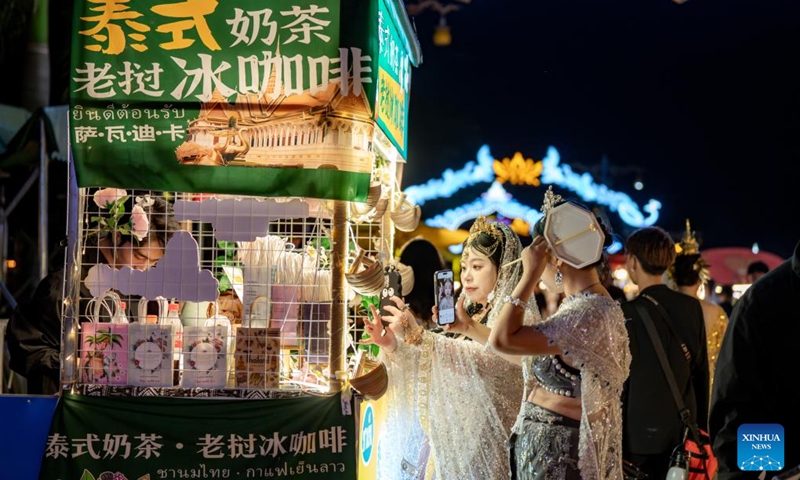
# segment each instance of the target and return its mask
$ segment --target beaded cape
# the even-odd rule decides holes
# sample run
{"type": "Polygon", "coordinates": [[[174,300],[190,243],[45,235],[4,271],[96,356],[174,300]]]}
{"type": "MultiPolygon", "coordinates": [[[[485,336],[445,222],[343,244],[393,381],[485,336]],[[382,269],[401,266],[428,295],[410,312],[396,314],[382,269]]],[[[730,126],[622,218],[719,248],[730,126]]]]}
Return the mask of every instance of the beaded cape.
{"type": "MultiPolygon", "coordinates": [[[[628,336],[623,312],[617,302],[603,295],[591,294],[580,294],[566,298],[554,314],[537,324],[538,329],[559,347],[576,368],[580,369],[581,410],[578,465],[583,480],[606,480],[623,478],[622,462],[622,419],[621,396],[624,383],[628,377],[631,359],[628,336]]],[[[525,377],[525,397],[538,384],[529,368],[535,357],[526,355],[522,360],[525,377]]]]}
{"type": "MultiPolygon", "coordinates": [[[[378,479],[428,479],[453,480],[470,479],[477,480],[510,478],[507,443],[524,391],[521,367],[508,361],[477,342],[425,331],[420,344],[412,345],[399,341],[397,350],[391,354],[381,353],[381,358],[387,368],[389,384],[385,399],[386,419],[382,428],[379,448],[378,479]],[[415,451],[425,451],[426,441],[430,448],[428,475],[423,477],[426,468],[408,469],[414,458],[422,458],[415,451]]],[[[510,294],[518,282],[523,265],[519,262],[500,270],[494,291],[494,299],[501,299],[510,294]]],[[[491,227],[500,231],[503,236],[501,266],[520,257],[521,247],[519,239],[511,229],[502,223],[492,223],[491,227]]],[[[487,326],[491,327],[501,308],[492,308],[488,314],[487,326]]],[[[525,324],[534,324],[535,309],[526,313],[525,324]]]]}

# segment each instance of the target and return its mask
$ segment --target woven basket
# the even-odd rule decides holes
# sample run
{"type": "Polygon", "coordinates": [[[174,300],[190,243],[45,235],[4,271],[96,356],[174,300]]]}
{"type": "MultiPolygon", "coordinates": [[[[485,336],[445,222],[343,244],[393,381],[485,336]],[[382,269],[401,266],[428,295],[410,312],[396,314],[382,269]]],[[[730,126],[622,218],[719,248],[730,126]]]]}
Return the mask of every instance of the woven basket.
{"type": "Polygon", "coordinates": [[[380,260],[374,260],[364,255],[364,251],[362,250],[349,272],[345,274],[346,279],[353,290],[362,295],[367,296],[371,296],[380,294],[385,285],[386,281],[384,268],[380,260]],[[361,265],[365,265],[364,270],[358,271],[361,265]]]}
{"type": "Polygon", "coordinates": [[[351,210],[358,215],[364,215],[370,212],[376,205],[382,195],[383,187],[380,182],[374,182],[370,184],[367,198],[364,203],[355,202],[351,202],[351,210]]]}
{"type": "Polygon", "coordinates": [[[351,386],[365,398],[369,400],[377,400],[383,396],[388,388],[388,377],[385,365],[381,362],[365,359],[360,363],[357,376],[350,381],[351,386]]]}
{"type": "Polygon", "coordinates": [[[406,199],[406,195],[401,193],[394,208],[390,213],[390,216],[398,230],[405,232],[410,232],[416,229],[421,218],[421,209],[418,205],[414,205],[406,199]]]}

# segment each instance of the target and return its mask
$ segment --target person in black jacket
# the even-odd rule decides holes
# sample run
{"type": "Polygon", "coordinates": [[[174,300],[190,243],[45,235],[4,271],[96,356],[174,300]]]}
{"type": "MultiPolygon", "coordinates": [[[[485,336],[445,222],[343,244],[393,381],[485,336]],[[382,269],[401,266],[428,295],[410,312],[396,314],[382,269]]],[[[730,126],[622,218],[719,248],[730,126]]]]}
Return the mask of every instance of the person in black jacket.
{"type": "MultiPolygon", "coordinates": [[[[798,242],[792,257],[768,272],[746,290],[736,303],[718,357],[712,394],[709,424],[713,450],[719,463],[718,480],[755,479],[762,471],[741,471],[737,459],[737,431],[742,424],[780,424],[784,429],[784,461],[782,466],[784,472],[800,465],[800,411],[797,407],[800,396],[800,384],[797,380],[797,347],[800,336],[800,317],[797,312],[797,300],[800,296],[800,242],[798,242]]],[[[767,472],[770,479],[776,472],[767,472]]]]}
{"type": "MultiPolygon", "coordinates": [[[[87,321],[87,306],[92,296],[83,281],[92,265],[107,264],[117,268],[127,266],[139,270],[149,269],[163,256],[166,243],[179,226],[172,213],[171,205],[161,197],[127,195],[127,191],[116,189],[102,189],[93,197],[99,209],[93,219],[97,223],[87,233],[80,261],[80,280],[78,322],[87,321]]],[[[56,394],[59,390],[62,329],[62,314],[64,303],[65,271],[61,269],[53,272],[41,280],[32,298],[24,304],[12,315],[7,328],[7,341],[10,355],[9,365],[12,370],[27,379],[27,394],[56,394]]]]}
{"type": "Polygon", "coordinates": [[[673,449],[682,443],[684,428],[674,399],[650,337],[635,306],[643,306],[651,318],[665,351],[685,405],[690,411],[691,417],[702,429],[707,430],[709,377],[705,328],[701,304],[697,299],[669,288],[664,282],[664,274],[674,261],[676,254],[675,244],[669,234],[659,227],[646,227],[633,232],[627,239],[625,244],[626,264],[631,280],[640,288],[637,298],[622,304],[629,336],[632,359],[630,374],[623,393],[623,457],[638,465],[653,479],[665,479],[673,449]],[[669,317],[665,319],[657,305],[662,305],[669,317]]]}

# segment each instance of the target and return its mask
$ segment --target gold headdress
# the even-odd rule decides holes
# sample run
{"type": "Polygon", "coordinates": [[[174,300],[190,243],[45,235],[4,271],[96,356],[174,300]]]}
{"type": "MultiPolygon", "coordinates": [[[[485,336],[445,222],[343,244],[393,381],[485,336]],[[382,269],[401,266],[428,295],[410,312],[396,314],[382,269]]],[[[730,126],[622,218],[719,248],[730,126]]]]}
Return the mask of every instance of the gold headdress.
{"type": "Polygon", "coordinates": [[[699,253],[699,245],[694,234],[696,233],[691,230],[689,218],[686,221],[686,230],[680,242],[675,244],[676,251],[678,255],[691,255],[699,253]]]}
{"type": "Polygon", "coordinates": [[[549,186],[547,191],[546,191],[541,209],[542,213],[546,215],[548,212],[550,210],[559,204],[562,200],[562,195],[554,194],[552,190],[552,186],[549,186]]]}
{"type": "Polygon", "coordinates": [[[502,244],[503,234],[496,222],[487,222],[485,216],[479,216],[474,222],[470,229],[469,235],[465,243],[465,247],[474,247],[474,241],[482,234],[486,234],[492,237],[494,241],[491,246],[482,246],[478,250],[487,256],[491,256],[495,252],[497,247],[502,244]]]}
{"type": "MultiPolygon", "coordinates": [[[[697,272],[701,282],[705,283],[709,281],[711,277],[709,268],[710,266],[700,254],[699,247],[699,243],[696,238],[695,233],[691,228],[689,218],[686,221],[686,229],[680,242],[676,243],[675,247],[678,257],[696,254],[697,258],[692,266],[692,270],[697,272]]],[[[675,282],[675,265],[673,264],[669,269],[668,273],[671,279],[675,282]]]]}

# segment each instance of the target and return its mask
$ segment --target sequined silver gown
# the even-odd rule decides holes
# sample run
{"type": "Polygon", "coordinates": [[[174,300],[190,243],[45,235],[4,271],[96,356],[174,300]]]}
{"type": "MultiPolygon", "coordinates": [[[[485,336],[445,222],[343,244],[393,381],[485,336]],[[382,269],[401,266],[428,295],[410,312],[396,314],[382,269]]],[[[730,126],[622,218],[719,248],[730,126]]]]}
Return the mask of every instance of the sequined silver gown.
{"type": "Polygon", "coordinates": [[[526,401],[522,403],[518,419],[513,428],[515,478],[521,480],[558,480],[578,478],[585,480],[621,480],[623,476],[622,465],[622,423],[621,396],[623,385],[629,374],[631,358],[624,316],[617,302],[602,295],[582,294],[564,299],[556,313],[536,326],[562,350],[579,372],[568,369],[568,365],[558,362],[559,357],[523,356],[522,361],[525,384],[525,398],[535,388],[544,388],[556,394],[581,398],[581,421],[563,418],[526,401]],[[547,367],[557,371],[544,371],[547,367]]]}

